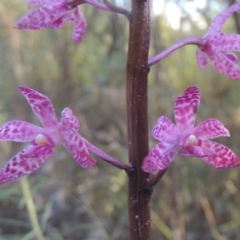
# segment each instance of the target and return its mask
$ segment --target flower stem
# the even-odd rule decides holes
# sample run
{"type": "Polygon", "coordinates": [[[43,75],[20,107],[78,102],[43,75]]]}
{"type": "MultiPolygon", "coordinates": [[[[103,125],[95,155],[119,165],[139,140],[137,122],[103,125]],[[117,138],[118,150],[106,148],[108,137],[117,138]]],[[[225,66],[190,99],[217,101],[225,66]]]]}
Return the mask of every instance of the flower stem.
{"type": "Polygon", "coordinates": [[[186,37],[177,42],[169,48],[166,50],[160,53],[149,59],[148,63],[149,65],[149,67],[155,64],[164,58],[168,56],[175,51],[180,48],[186,45],[193,44],[199,46],[203,45],[203,39],[201,37],[195,36],[190,36],[186,37]]]}
{"type": "Polygon", "coordinates": [[[85,143],[87,148],[92,152],[103,159],[105,161],[120,169],[124,170],[128,173],[131,173],[133,171],[132,166],[131,164],[127,164],[120,161],[112,157],[101,150],[95,146],[93,145],[85,139],[83,137],[83,139],[85,143]]]}
{"type": "Polygon", "coordinates": [[[114,12],[120,14],[125,15],[129,19],[130,13],[127,9],[116,6],[112,4],[106,0],[103,0],[103,2],[101,2],[97,0],[76,0],[69,3],[69,5],[73,7],[76,7],[81,4],[85,3],[91,5],[96,8],[106,11],[114,12]]]}
{"type": "Polygon", "coordinates": [[[147,188],[151,188],[155,186],[161,179],[165,173],[167,169],[162,169],[164,170],[159,170],[152,178],[148,180],[144,187],[147,188]]]}
{"type": "Polygon", "coordinates": [[[35,235],[37,240],[45,240],[45,238],[42,232],[38,221],[36,209],[34,204],[33,199],[30,188],[29,182],[27,177],[25,177],[20,180],[20,181],[23,192],[24,197],[27,209],[30,219],[35,235]]]}

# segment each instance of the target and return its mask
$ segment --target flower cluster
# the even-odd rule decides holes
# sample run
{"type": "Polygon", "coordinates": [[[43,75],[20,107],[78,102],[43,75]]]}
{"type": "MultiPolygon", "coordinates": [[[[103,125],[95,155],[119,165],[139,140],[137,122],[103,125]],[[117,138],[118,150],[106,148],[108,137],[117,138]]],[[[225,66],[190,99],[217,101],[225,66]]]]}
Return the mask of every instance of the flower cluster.
{"type": "MultiPolygon", "coordinates": [[[[63,109],[61,120],[58,122],[52,103],[46,96],[30,88],[20,86],[19,89],[30,105],[33,111],[42,124],[43,128],[27,122],[14,120],[3,125],[0,129],[0,140],[5,141],[28,142],[29,145],[13,157],[0,171],[0,184],[14,180],[31,173],[38,169],[47,159],[53,155],[53,149],[59,145],[63,145],[69,152],[78,164],[84,168],[92,167],[96,163],[89,154],[89,150],[119,168],[131,171],[131,166],[118,161],[91,144],[78,133],[80,125],[78,120],[70,108],[63,109]]],[[[239,165],[239,160],[236,154],[227,147],[210,140],[222,136],[229,136],[229,132],[218,119],[207,119],[194,127],[196,114],[200,101],[200,93],[197,87],[189,87],[175,102],[174,110],[176,125],[173,124],[171,120],[164,116],[159,118],[152,131],[153,137],[160,141],[149,153],[145,158],[142,165],[143,171],[148,172],[167,169],[178,153],[182,156],[198,157],[214,168],[231,168],[239,165]]],[[[233,12],[240,11],[240,3],[236,3],[219,15],[214,19],[207,34],[203,37],[188,37],[180,41],[164,52],[150,59],[149,66],[167,56],[177,49],[188,44],[194,44],[198,46],[197,59],[199,66],[204,69],[209,58],[212,65],[221,73],[233,79],[240,80],[240,68],[237,64],[238,58],[234,52],[240,52],[240,36],[236,34],[228,35],[221,31],[221,27],[233,12]]],[[[106,0],[102,3],[97,0],[28,0],[28,8],[37,5],[42,5],[31,11],[20,18],[14,26],[19,29],[61,28],[66,21],[74,22],[73,41],[80,43],[86,30],[87,23],[78,5],[86,3],[103,10],[116,12],[129,16],[129,11],[113,6],[106,0]]]]}
{"type": "Polygon", "coordinates": [[[215,142],[208,140],[222,136],[229,136],[229,132],[218,119],[208,119],[202,122],[194,128],[195,119],[197,110],[200,103],[200,93],[197,87],[189,87],[181,96],[176,99],[174,109],[176,124],[175,126],[171,120],[164,116],[160,117],[153,128],[152,133],[153,137],[161,142],[152,149],[143,161],[142,169],[147,172],[152,172],[159,170],[166,169],[171,163],[179,152],[181,151],[181,156],[188,156],[200,158],[209,165],[216,168],[231,168],[239,165],[239,160],[235,153],[234,153],[227,147],[215,142]]]}

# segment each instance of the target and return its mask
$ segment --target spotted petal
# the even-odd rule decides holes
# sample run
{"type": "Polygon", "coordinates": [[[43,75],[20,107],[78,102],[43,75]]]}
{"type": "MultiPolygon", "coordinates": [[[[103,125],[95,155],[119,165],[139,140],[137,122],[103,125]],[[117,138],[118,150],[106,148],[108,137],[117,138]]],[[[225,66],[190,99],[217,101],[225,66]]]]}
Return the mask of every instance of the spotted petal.
{"type": "Polygon", "coordinates": [[[162,142],[158,144],[154,147],[154,148],[150,150],[149,154],[145,158],[143,161],[142,168],[143,171],[148,172],[153,172],[157,170],[165,169],[169,166],[176,156],[180,148],[178,144],[171,144],[166,142],[162,142]]]}
{"type": "Polygon", "coordinates": [[[87,25],[86,19],[85,18],[81,11],[77,8],[74,13],[75,14],[74,23],[74,29],[72,38],[76,43],[80,43],[81,42],[86,31],[87,25]]]}
{"type": "Polygon", "coordinates": [[[96,164],[95,163],[95,162],[90,156],[83,140],[80,135],[74,132],[70,132],[63,134],[63,144],[66,148],[71,154],[72,156],[79,165],[84,168],[88,168],[96,164]]]}
{"type": "Polygon", "coordinates": [[[202,148],[205,155],[206,153],[207,157],[202,158],[207,164],[215,168],[230,168],[237,167],[239,164],[239,159],[237,156],[232,150],[225,146],[218,143],[207,140],[204,140],[202,143],[202,148]]]}
{"type": "Polygon", "coordinates": [[[229,53],[224,53],[224,54],[228,59],[229,57],[229,61],[230,59],[233,63],[237,64],[238,62],[238,57],[235,53],[231,53],[227,52],[229,53]]]}
{"type": "Polygon", "coordinates": [[[41,7],[34,10],[22,16],[16,23],[14,27],[18,29],[32,29],[32,30],[44,28],[58,28],[62,25],[62,21],[61,18],[71,10],[65,5],[61,5],[59,6],[51,6],[41,7]]]}
{"type": "Polygon", "coordinates": [[[8,162],[0,171],[0,184],[1,184],[12,181],[19,178],[29,174],[33,172],[42,166],[42,165],[48,157],[52,156],[52,148],[51,148],[46,145],[39,145],[35,146],[33,145],[29,145],[29,146],[16,155],[10,160],[8,162]]]}
{"type": "Polygon", "coordinates": [[[209,55],[211,64],[221,73],[226,76],[232,79],[239,80],[240,80],[240,67],[233,61],[229,58],[229,56],[224,53],[220,52],[218,52],[211,56],[212,55],[209,55]]]}
{"type": "Polygon", "coordinates": [[[63,4],[67,1],[65,0],[29,0],[28,3],[28,8],[29,8],[36,5],[50,5],[54,6],[63,4]]]}
{"type": "Polygon", "coordinates": [[[198,48],[196,55],[197,60],[198,64],[201,69],[205,70],[207,65],[207,58],[205,54],[199,49],[198,48]]]}
{"type": "Polygon", "coordinates": [[[29,142],[33,140],[37,135],[38,134],[43,132],[45,130],[44,129],[34,125],[27,122],[20,121],[14,120],[3,125],[0,129],[0,140],[9,141],[25,142],[29,142]]]}
{"type": "Polygon", "coordinates": [[[230,16],[235,12],[239,11],[240,9],[240,4],[238,3],[232,5],[220,14],[213,20],[208,33],[206,34],[205,38],[208,40],[210,40],[216,36],[217,34],[221,34],[221,30],[220,32],[221,27],[230,16]]]}
{"type": "Polygon", "coordinates": [[[224,52],[233,51],[240,52],[240,35],[238,34],[228,34],[230,35],[226,35],[218,37],[215,39],[211,40],[211,45],[216,49],[219,51],[224,52]]]}
{"type": "Polygon", "coordinates": [[[84,141],[80,135],[74,130],[76,129],[71,128],[72,124],[68,119],[63,117],[60,123],[59,124],[59,129],[61,133],[63,144],[70,153],[77,163],[84,168],[87,168],[92,166],[96,163],[95,162],[90,156],[84,141]]]}
{"type": "Polygon", "coordinates": [[[188,88],[187,88],[183,94],[175,100],[175,105],[174,112],[177,126],[178,126],[181,132],[185,132],[193,129],[195,121],[196,112],[200,102],[200,93],[198,89],[198,88],[192,86],[188,88]]]}
{"type": "Polygon", "coordinates": [[[189,146],[185,148],[184,148],[182,152],[181,151],[181,156],[196,157],[206,157],[206,154],[204,154],[202,148],[198,146],[189,146]]]}
{"type": "Polygon", "coordinates": [[[159,118],[157,122],[154,126],[152,132],[153,137],[158,140],[161,141],[165,141],[171,143],[173,143],[177,141],[179,137],[180,133],[179,134],[179,129],[173,124],[171,120],[164,116],[163,116],[159,118]]]}
{"type": "Polygon", "coordinates": [[[51,101],[44,95],[32,89],[22,86],[20,86],[19,89],[21,92],[25,97],[26,98],[35,114],[43,125],[43,126],[47,128],[51,128],[56,127],[58,123],[54,108],[53,107],[51,101]]]}
{"type": "Polygon", "coordinates": [[[64,125],[69,128],[74,129],[76,131],[78,131],[80,128],[80,124],[78,120],[70,108],[65,108],[62,112],[62,119],[60,124],[63,125],[64,125]]]}
{"type": "Polygon", "coordinates": [[[202,122],[197,126],[195,128],[193,131],[193,134],[197,137],[203,140],[208,139],[212,139],[223,136],[230,136],[229,132],[219,120],[215,119],[208,119],[202,122]]]}

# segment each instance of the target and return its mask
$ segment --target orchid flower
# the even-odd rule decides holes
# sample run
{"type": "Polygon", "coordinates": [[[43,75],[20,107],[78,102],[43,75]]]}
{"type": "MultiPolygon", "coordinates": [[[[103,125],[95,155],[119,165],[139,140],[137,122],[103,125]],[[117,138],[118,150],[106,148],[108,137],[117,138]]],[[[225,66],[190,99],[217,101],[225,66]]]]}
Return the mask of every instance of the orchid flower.
{"type": "Polygon", "coordinates": [[[152,172],[165,169],[169,166],[179,152],[181,151],[181,156],[187,156],[200,158],[209,165],[215,168],[231,168],[239,165],[239,160],[235,153],[225,146],[208,140],[222,136],[229,136],[229,132],[218,119],[208,119],[202,122],[194,128],[194,124],[197,110],[200,102],[200,93],[197,87],[189,87],[182,95],[176,99],[174,111],[176,123],[176,125],[173,124],[171,120],[164,116],[160,117],[153,128],[152,133],[153,137],[161,142],[154,147],[145,158],[143,162],[142,169],[146,172],[152,172]]]}
{"type": "Polygon", "coordinates": [[[43,5],[31,11],[20,18],[16,23],[14,27],[18,29],[27,29],[34,30],[44,28],[52,28],[54,29],[62,27],[64,22],[71,21],[69,22],[74,22],[74,28],[72,38],[77,43],[81,42],[86,31],[87,23],[84,16],[80,10],[79,11],[78,5],[84,3],[89,4],[99,9],[107,11],[112,11],[129,17],[130,14],[129,11],[123,8],[115,6],[105,0],[103,4],[97,0],[28,0],[28,8],[37,5],[43,5]]]}
{"type": "Polygon", "coordinates": [[[240,52],[240,34],[230,34],[228,35],[221,31],[221,27],[230,16],[235,12],[240,11],[240,3],[236,3],[224,11],[215,18],[212,23],[209,30],[206,35],[202,37],[196,36],[189,36],[180,40],[168,49],[157,55],[149,59],[148,63],[150,67],[151,66],[172,53],[178,49],[186,45],[192,44],[198,46],[197,54],[196,54],[198,65],[203,69],[207,68],[206,67],[208,59],[213,66],[217,70],[224,75],[228,77],[236,80],[240,80],[240,67],[237,65],[238,61],[238,56],[232,52],[240,52]]]}
{"type": "Polygon", "coordinates": [[[80,128],[80,124],[70,108],[65,108],[62,112],[62,117],[59,123],[58,121],[54,109],[50,100],[42,94],[32,89],[20,85],[19,89],[29,103],[33,111],[44,127],[44,128],[39,127],[27,122],[15,120],[7,123],[0,128],[0,140],[6,141],[27,142],[31,142],[27,147],[17,154],[10,160],[7,163],[0,171],[0,184],[11,181],[31,173],[38,169],[45,161],[45,160],[53,155],[53,149],[55,146],[63,144],[64,146],[70,153],[75,160],[81,167],[86,168],[93,166],[96,162],[89,156],[88,149],[108,162],[122,169],[130,170],[131,166],[124,164],[113,158],[91,144],[77,133],[80,128]]]}
{"type": "Polygon", "coordinates": [[[72,38],[76,43],[80,43],[86,30],[87,24],[84,16],[77,6],[70,3],[74,1],[62,0],[28,0],[28,6],[29,8],[35,5],[42,5],[41,7],[37,8],[21,17],[15,24],[15,28],[20,29],[32,29],[32,30],[44,28],[61,28],[66,21],[74,22],[74,28],[72,38]]]}
{"type": "Polygon", "coordinates": [[[238,63],[238,59],[237,55],[232,52],[235,51],[240,52],[240,34],[232,34],[228,35],[221,31],[221,27],[230,16],[235,12],[240,11],[240,3],[236,3],[217,16],[213,21],[207,34],[203,38],[203,44],[199,45],[197,52],[197,59],[199,66],[203,69],[205,69],[207,64],[207,59],[209,58],[211,64],[220,72],[224,75],[228,77],[236,80],[240,80],[240,67],[236,64],[238,63]]]}

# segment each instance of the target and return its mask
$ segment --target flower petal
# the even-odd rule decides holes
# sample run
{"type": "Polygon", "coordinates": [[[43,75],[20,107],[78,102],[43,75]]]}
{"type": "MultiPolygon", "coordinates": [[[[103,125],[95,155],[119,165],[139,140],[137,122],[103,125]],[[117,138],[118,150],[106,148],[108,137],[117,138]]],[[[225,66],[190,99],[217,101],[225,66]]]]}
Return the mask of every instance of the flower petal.
{"type": "Polygon", "coordinates": [[[51,128],[56,127],[58,123],[54,108],[53,107],[51,101],[44,95],[30,88],[25,87],[20,85],[19,89],[21,92],[25,97],[26,98],[35,114],[43,125],[43,126],[47,128],[51,128]]]}
{"type": "Polygon", "coordinates": [[[142,168],[143,171],[148,172],[153,172],[160,169],[164,169],[168,167],[174,159],[180,149],[180,146],[177,144],[170,144],[166,142],[162,142],[158,144],[154,147],[154,148],[150,150],[149,154],[147,155],[143,161],[142,168]]]}
{"type": "Polygon", "coordinates": [[[217,52],[213,55],[209,55],[211,64],[221,73],[226,76],[232,79],[236,80],[240,80],[240,67],[233,61],[227,56],[224,53],[220,52],[217,53],[217,52]]]}
{"type": "Polygon", "coordinates": [[[36,136],[38,134],[43,132],[45,130],[44,129],[34,125],[27,122],[20,121],[14,120],[15,121],[8,122],[1,127],[0,130],[0,140],[10,141],[25,142],[29,142],[33,140],[36,136]]]}
{"type": "Polygon", "coordinates": [[[29,174],[33,172],[42,166],[42,165],[48,157],[52,156],[52,148],[51,148],[46,145],[41,145],[33,146],[35,145],[30,145],[17,154],[10,160],[8,162],[0,171],[0,184],[1,184],[12,181],[19,178],[29,174]]]}
{"type": "Polygon", "coordinates": [[[158,120],[156,124],[154,126],[152,132],[153,137],[158,140],[161,141],[170,142],[168,143],[173,143],[177,141],[179,137],[179,129],[173,124],[171,120],[164,116],[161,116],[158,120]]]}
{"type": "Polygon", "coordinates": [[[64,145],[68,150],[71,154],[72,156],[79,165],[84,168],[88,168],[94,165],[95,165],[95,160],[93,160],[90,156],[86,147],[83,140],[81,139],[80,135],[72,133],[73,134],[64,137],[64,145]]]}
{"type": "Polygon", "coordinates": [[[231,6],[221,13],[213,20],[208,32],[205,36],[204,38],[208,40],[210,40],[216,36],[216,34],[221,33],[220,29],[221,27],[230,16],[235,12],[239,11],[240,9],[240,4],[238,3],[232,5],[231,6]]]}
{"type": "Polygon", "coordinates": [[[29,8],[36,5],[51,5],[53,6],[63,4],[67,1],[65,0],[28,0],[28,8],[29,8]]]}
{"type": "Polygon", "coordinates": [[[72,13],[67,14],[62,17],[62,20],[65,22],[74,22],[75,16],[75,12],[70,12],[72,13]]]}
{"type": "Polygon", "coordinates": [[[58,28],[62,23],[62,22],[61,18],[71,10],[67,5],[61,5],[59,6],[54,6],[40,7],[24,15],[18,20],[14,26],[15,28],[20,29],[30,29],[34,30],[44,28],[58,28]]]}
{"type": "Polygon", "coordinates": [[[215,119],[208,119],[202,122],[197,126],[195,128],[193,131],[193,133],[196,137],[201,139],[203,140],[208,139],[212,139],[223,136],[230,136],[229,132],[219,120],[215,119]]]}
{"type": "Polygon", "coordinates": [[[199,49],[198,48],[196,55],[197,60],[198,64],[201,69],[205,70],[207,65],[207,58],[205,54],[199,49]]]}
{"type": "Polygon", "coordinates": [[[207,157],[202,158],[207,164],[215,168],[230,168],[237,167],[240,163],[239,164],[239,159],[235,153],[232,150],[225,146],[218,143],[206,140],[205,139],[202,143],[202,148],[205,155],[206,153],[207,157]]]}
{"type": "Polygon", "coordinates": [[[64,125],[68,127],[68,128],[75,129],[73,130],[78,131],[80,128],[80,124],[78,120],[70,108],[66,108],[62,111],[61,115],[62,113],[62,118],[60,122],[60,125],[64,125]]]}
{"type": "MultiPolygon", "coordinates": [[[[95,162],[90,156],[87,149],[84,141],[79,134],[75,131],[71,129],[66,125],[62,124],[62,126],[60,123],[59,127],[62,135],[62,138],[63,144],[70,153],[77,163],[84,168],[87,168],[92,166],[96,163],[95,162]]],[[[60,122],[63,123],[65,122],[60,122]]]]}
{"type": "Polygon", "coordinates": [[[86,19],[85,18],[81,11],[77,8],[75,11],[74,27],[73,36],[72,35],[73,40],[77,43],[79,43],[81,42],[86,31],[87,25],[86,19]]]}
{"type": "Polygon", "coordinates": [[[218,51],[225,52],[233,51],[240,52],[240,35],[238,34],[228,34],[230,35],[226,35],[220,36],[212,40],[211,39],[211,44],[213,48],[214,48],[218,51]]]}
{"type": "Polygon", "coordinates": [[[185,132],[193,129],[195,121],[196,112],[200,102],[200,93],[198,89],[198,88],[192,86],[188,88],[187,88],[183,94],[175,100],[175,105],[174,112],[177,126],[178,126],[181,132],[185,132]]]}
{"type": "Polygon", "coordinates": [[[224,53],[226,57],[230,59],[230,61],[231,61],[236,64],[238,63],[238,56],[236,54],[232,53],[224,53]]]}
{"type": "Polygon", "coordinates": [[[196,157],[200,158],[201,157],[205,157],[206,155],[205,153],[204,155],[202,148],[198,146],[189,146],[185,148],[184,148],[180,155],[183,156],[192,157],[196,157]]]}

